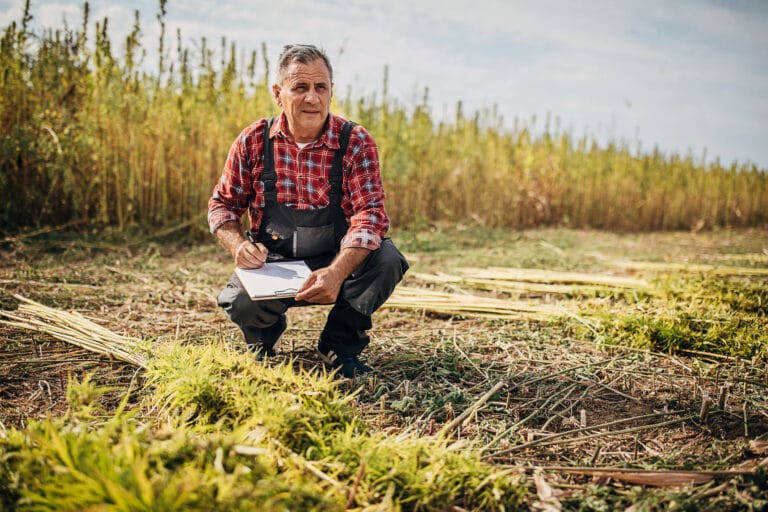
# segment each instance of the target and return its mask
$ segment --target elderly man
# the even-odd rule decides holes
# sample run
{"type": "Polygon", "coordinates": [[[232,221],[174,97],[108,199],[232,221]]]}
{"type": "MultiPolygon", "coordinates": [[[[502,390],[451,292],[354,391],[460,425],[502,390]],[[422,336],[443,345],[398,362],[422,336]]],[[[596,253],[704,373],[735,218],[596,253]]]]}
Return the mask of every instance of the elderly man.
{"type": "Polygon", "coordinates": [[[313,271],[295,298],[252,301],[234,272],[218,297],[218,304],[242,330],[247,345],[260,361],[273,354],[276,343],[286,328],[286,309],[311,304],[333,304],[317,344],[322,360],[340,375],[349,378],[371,371],[358,357],[370,340],[366,332],[371,326],[371,314],[384,303],[409,267],[405,259],[385,233],[390,225],[385,209],[377,146],[366,129],[329,112],[333,86],[332,66],[324,52],[311,45],[286,45],[278,63],[277,82],[271,89],[281,113],[276,118],[259,120],[244,129],[232,144],[221,177],[209,201],[208,219],[210,230],[233,257],[236,267],[255,270],[271,259],[304,259],[313,271]],[[248,210],[250,229],[244,234],[239,218],[248,210]]]}

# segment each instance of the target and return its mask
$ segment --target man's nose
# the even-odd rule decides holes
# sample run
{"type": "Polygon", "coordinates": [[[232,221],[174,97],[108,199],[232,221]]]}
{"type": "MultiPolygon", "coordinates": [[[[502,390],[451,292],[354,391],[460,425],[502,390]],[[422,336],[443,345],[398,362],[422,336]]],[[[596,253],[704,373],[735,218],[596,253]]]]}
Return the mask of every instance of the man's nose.
{"type": "Polygon", "coordinates": [[[314,91],[310,90],[306,95],[304,100],[308,103],[315,103],[317,102],[319,98],[318,94],[314,91]]]}

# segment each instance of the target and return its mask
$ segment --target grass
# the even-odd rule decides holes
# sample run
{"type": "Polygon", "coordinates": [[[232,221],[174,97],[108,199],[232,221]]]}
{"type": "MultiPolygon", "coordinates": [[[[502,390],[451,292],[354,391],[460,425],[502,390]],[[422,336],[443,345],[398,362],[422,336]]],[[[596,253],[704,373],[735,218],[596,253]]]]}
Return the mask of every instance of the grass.
{"type": "Polygon", "coordinates": [[[481,462],[469,447],[442,440],[408,435],[391,437],[368,433],[364,425],[353,417],[350,399],[329,376],[295,372],[290,364],[266,369],[218,342],[193,346],[171,346],[158,349],[148,373],[145,409],[152,413],[148,421],[120,409],[105,421],[92,402],[100,393],[86,382],[70,385],[68,396],[87,398],[70,401],[71,411],[63,417],[30,424],[24,437],[16,430],[5,431],[2,442],[4,461],[2,476],[12,497],[6,503],[12,509],[62,510],[104,506],[109,510],[176,510],[181,507],[196,510],[237,510],[256,507],[273,510],[343,510],[354,503],[364,507],[379,504],[405,510],[441,510],[458,502],[473,509],[500,509],[520,506],[524,494],[515,477],[481,462]]]}
{"type": "Polygon", "coordinates": [[[461,285],[465,294],[572,308],[576,316],[507,320],[479,318],[471,313],[431,312],[425,308],[385,309],[377,313],[367,360],[379,370],[374,378],[341,386],[324,373],[313,350],[325,311],[322,307],[294,310],[278,357],[267,367],[255,365],[245,353],[239,334],[211,300],[229,273],[231,263],[215,244],[100,247],[62,235],[7,244],[0,260],[3,310],[16,308],[14,292],[78,314],[124,336],[141,339],[151,347],[146,371],[57,342],[51,335],[0,324],[3,393],[0,404],[3,505],[8,510],[76,509],[98,504],[115,509],[239,510],[244,504],[277,510],[452,510],[505,510],[555,504],[566,510],[615,509],[632,505],[645,509],[745,510],[766,505],[764,456],[749,443],[766,440],[766,401],[764,277],[700,270],[705,263],[721,270],[761,269],[768,239],[762,231],[625,235],[590,231],[542,230],[512,233],[478,227],[471,231],[436,224],[424,233],[397,231],[396,242],[405,247],[414,269],[405,286],[439,289],[446,285],[418,279],[417,274],[461,276],[459,269],[486,265],[528,267],[515,277],[571,279],[575,273],[647,283],[648,290],[637,294],[599,282],[600,291],[585,291],[581,281],[568,293],[461,285]],[[666,337],[668,346],[644,344],[651,326],[695,316],[730,330],[700,332],[716,341],[716,346],[693,346],[688,337],[666,337]],[[623,270],[616,262],[657,262],[653,268],[623,270]],[[736,351],[732,341],[754,335],[749,353],[736,351]],[[680,487],[657,486],[695,475],[699,483],[680,487]],[[697,270],[684,274],[674,265],[682,261],[697,270]],[[748,319],[737,325],[722,320],[736,317],[748,319]]]}

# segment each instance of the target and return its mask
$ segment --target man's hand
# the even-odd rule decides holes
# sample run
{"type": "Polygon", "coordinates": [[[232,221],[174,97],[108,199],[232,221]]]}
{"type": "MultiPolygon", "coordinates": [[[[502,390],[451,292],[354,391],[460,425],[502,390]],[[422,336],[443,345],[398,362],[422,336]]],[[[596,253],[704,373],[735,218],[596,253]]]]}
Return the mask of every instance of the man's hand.
{"type": "Polygon", "coordinates": [[[371,251],[363,248],[346,248],[341,251],[329,266],[312,272],[296,295],[295,300],[319,304],[327,304],[335,302],[345,279],[363,262],[371,251]]]}
{"type": "Polygon", "coordinates": [[[254,244],[247,240],[243,240],[239,245],[235,253],[235,261],[236,267],[244,269],[257,269],[262,267],[267,259],[268,251],[266,247],[263,244],[259,243],[254,244]]]}
{"type": "Polygon", "coordinates": [[[335,303],[339,292],[346,276],[341,274],[331,266],[319,269],[311,273],[295,297],[296,301],[303,301],[318,304],[328,304],[335,303]]]}
{"type": "Polygon", "coordinates": [[[267,258],[268,252],[267,248],[261,243],[254,244],[246,240],[239,223],[234,221],[229,221],[220,226],[215,234],[220,242],[230,253],[235,260],[235,264],[238,268],[247,269],[254,269],[262,267],[267,258]]]}

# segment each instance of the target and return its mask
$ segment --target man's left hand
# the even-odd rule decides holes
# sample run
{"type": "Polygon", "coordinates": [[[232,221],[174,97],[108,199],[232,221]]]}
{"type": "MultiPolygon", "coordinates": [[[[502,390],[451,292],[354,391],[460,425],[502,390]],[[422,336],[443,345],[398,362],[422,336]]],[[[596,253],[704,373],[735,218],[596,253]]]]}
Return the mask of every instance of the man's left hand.
{"type": "Polygon", "coordinates": [[[311,273],[295,297],[296,301],[303,301],[318,304],[328,304],[335,303],[343,282],[346,277],[332,267],[326,267],[317,270],[311,273]]]}
{"type": "Polygon", "coordinates": [[[335,303],[344,281],[365,259],[371,251],[364,248],[346,248],[341,250],[332,263],[327,267],[312,272],[296,295],[295,300],[318,304],[326,304],[335,303]]]}

